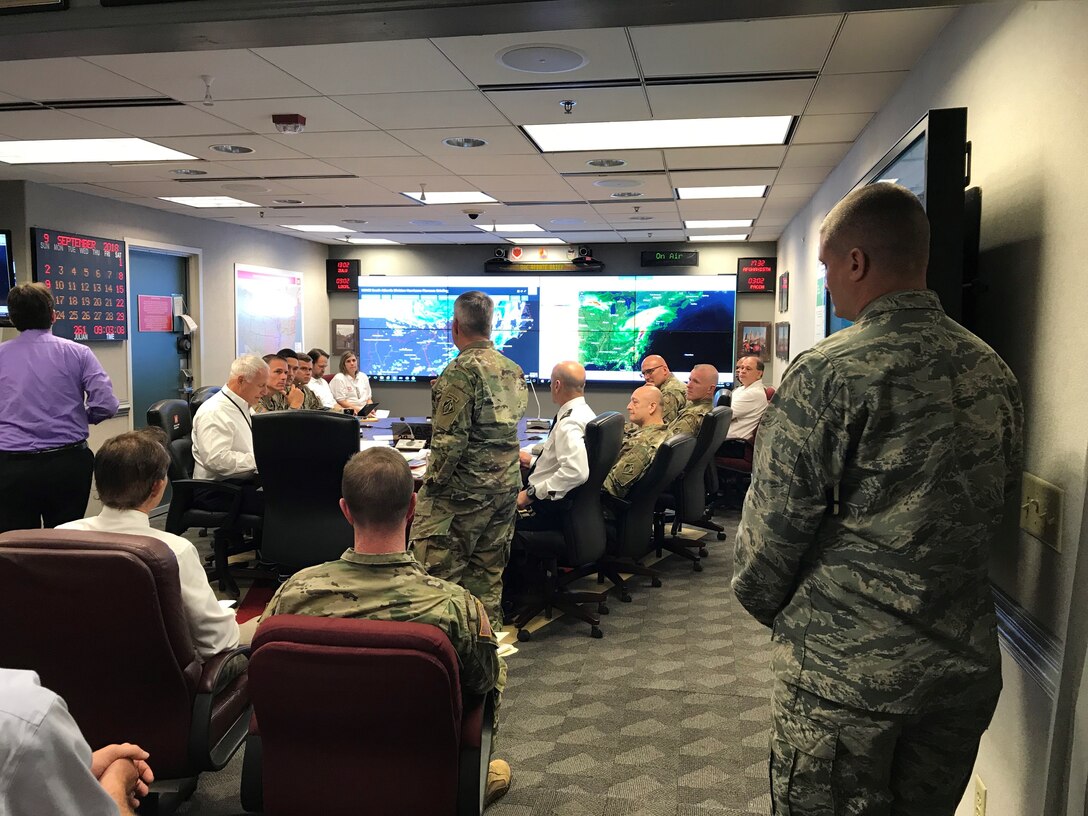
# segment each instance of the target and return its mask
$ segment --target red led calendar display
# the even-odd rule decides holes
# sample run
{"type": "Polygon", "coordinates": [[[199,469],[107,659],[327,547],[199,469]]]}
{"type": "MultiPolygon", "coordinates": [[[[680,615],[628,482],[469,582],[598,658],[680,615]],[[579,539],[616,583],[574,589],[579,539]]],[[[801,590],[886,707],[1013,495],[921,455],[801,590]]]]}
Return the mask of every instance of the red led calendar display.
{"type": "Polygon", "coordinates": [[[81,342],[126,340],[128,335],[127,294],[128,280],[125,265],[125,244],[121,241],[34,227],[31,231],[33,266],[33,279],[49,288],[54,298],[56,319],[53,328],[54,335],[81,342]]]}

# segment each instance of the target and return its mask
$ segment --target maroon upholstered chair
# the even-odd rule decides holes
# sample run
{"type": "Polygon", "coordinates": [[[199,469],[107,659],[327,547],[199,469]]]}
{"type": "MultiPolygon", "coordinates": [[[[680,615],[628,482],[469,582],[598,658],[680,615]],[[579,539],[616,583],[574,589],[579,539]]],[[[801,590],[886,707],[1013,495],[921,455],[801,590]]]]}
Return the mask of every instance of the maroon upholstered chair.
{"type": "Polygon", "coordinates": [[[254,637],[249,671],[254,710],[243,766],[241,800],[246,811],[262,811],[269,816],[306,813],[339,814],[458,816],[481,814],[491,747],[492,695],[462,701],[457,657],[446,635],[435,626],[410,623],[288,615],[276,615],[262,623],[254,637]]]}
{"type": "Polygon", "coordinates": [[[63,697],[90,746],[97,748],[110,743],[135,742],[148,751],[157,780],[185,780],[184,784],[162,787],[175,791],[193,787],[198,772],[221,769],[243,742],[250,711],[245,671],[229,680],[223,670],[248,649],[232,649],[201,663],[192,644],[181,598],[176,557],[164,542],[147,536],[46,529],[11,531],[0,536],[0,666],[37,671],[43,684],[63,697]]]}

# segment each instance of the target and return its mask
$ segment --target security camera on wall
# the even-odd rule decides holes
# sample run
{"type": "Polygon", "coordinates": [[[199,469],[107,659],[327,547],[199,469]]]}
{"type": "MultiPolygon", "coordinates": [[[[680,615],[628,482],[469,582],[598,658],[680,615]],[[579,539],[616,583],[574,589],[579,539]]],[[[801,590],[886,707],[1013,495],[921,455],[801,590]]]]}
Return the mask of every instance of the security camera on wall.
{"type": "Polygon", "coordinates": [[[467,215],[470,220],[474,221],[478,219],[481,214],[481,210],[466,209],[462,211],[467,215]]]}

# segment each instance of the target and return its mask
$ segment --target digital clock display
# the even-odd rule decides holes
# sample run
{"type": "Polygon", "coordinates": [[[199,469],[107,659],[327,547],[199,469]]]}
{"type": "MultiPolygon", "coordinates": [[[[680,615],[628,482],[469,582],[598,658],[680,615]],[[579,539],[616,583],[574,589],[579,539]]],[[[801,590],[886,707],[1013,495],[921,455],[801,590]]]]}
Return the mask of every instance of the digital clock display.
{"type": "Polygon", "coordinates": [[[53,333],[57,336],[80,342],[126,340],[128,335],[127,272],[125,265],[125,244],[121,241],[34,227],[31,231],[33,270],[33,279],[49,288],[54,298],[55,318],[53,333]]]}
{"type": "Polygon", "coordinates": [[[737,293],[773,293],[775,289],[775,276],[776,258],[739,258],[738,266],[737,293]]]}
{"type": "Polygon", "coordinates": [[[326,259],[326,271],[327,293],[344,292],[357,294],[359,287],[358,282],[361,271],[361,265],[359,259],[326,259]]]}

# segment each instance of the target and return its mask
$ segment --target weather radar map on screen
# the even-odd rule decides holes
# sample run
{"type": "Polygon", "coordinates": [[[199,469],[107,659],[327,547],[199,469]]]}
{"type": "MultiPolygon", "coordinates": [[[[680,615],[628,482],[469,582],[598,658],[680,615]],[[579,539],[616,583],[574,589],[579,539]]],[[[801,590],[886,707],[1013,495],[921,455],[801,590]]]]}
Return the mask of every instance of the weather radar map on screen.
{"type": "Polygon", "coordinates": [[[639,380],[640,360],[650,354],[661,354],[674,372],[687,373],[696,363],[712,363],[723,373],[721,382],[731,382],[735,291],[735,276],[546,277],[509,276],[480,278],[408,277],[385,281],[363,278],[359,293],[360,369],[377,379],[411,379],[436,376],[457,353],[450,332],[454,302],[461,293],[475,289],[487,292],[495,304],[491,337],[497,349],[519,364],[528,377],[546,379],[557,362],[574,359],[584,363],[589,379],[623,381],[639,380]]]}

